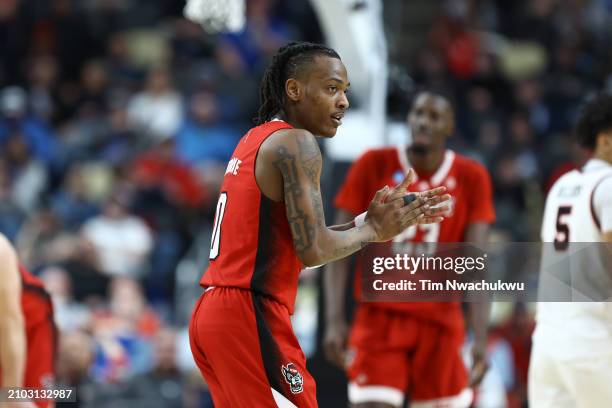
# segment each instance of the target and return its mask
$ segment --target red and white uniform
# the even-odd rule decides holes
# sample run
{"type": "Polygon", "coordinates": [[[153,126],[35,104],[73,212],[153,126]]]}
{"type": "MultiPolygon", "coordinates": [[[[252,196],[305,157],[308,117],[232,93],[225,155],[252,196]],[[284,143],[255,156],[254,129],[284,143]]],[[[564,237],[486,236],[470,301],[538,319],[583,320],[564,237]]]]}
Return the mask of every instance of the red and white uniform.
{"type": "Polygon", "coordinates": [[[252,129],[239,141],[226,170],[215,217],[211,243],[210,264],[200,283],[206,289],[194,311],[190,327],[191,346],[196,362],[209,386],[216,407],[250,407],[289,406],[316,407],[315,383],[306,369],[306,360],[292,329],[290,316],[293,312],[301,264],[295,252],[291,231],[286,216],[284,202],[274,202],[263,195],[256,182],[255,164],[260,145],[274,132],[292,127],[283,121],[275,120],[252,129]]]}
{"type": "MultiPolygon", "coordinates": [[[[19,270],[22,282],[21,302],[25,323],[27,346],[26,370],[23,386],[30,388],[49,388],[54,385],[55,363],[57,344],[57,332],[53,317],[53,308],[50,296],[44,288],[43,282],[28,272],[21,264],[19,270]]],[[[38,407],[47,407],[54,405],[48,401],[35,401],[38,407]]],[[[2,376],[2,371],[0,367],[0,383],[2,376]]]]}
{"type": "MultiPolygon", "coordinates": [[[[464,324],[460,304],[456,302],[439,303],[429,302],[364,302],[358,304],[349,341],[352,357],[348,368],[349,384],[349,398],[352,403],[376,401],[402,405],[405,392],[411,396],[411,407],[446,406],[469,406],[472,397],[467,385],[467,375],[460,353],[464,338],[464,324]]],[[[440,166],[433,174],[418,173],[415,182],[409,187],[409,191],[422,191],[444,185],[452,198],[452,212],[442,223],[410,227],[396,238],[403,241],[422,242],[463,242],[468,225],[472,223],[491,223],[495,219],[490,177],[483,166],[448,149],[440,166]]],[[[390,147],[368,151],[353,164],[335,200],[335,207],[356,215],[366,210],[375,192],[386,185],[394,186],[400,183],[410,167],[405,147],[390,147]]],[[[360,262],[358,262],[355,284],[356,299],[360,300],[360,262]]]]}
{"type": "Polygon", "coordinates": [[[604,160],[592,158],[579,170],[570,171],[558,179],[552,187],[547,197],[542,223],[541,238],[545,244],[542,251],[539,296],[545,297],[549,293],[558,294],[568,290],[571,302],[538,302],[528,378],[529,405],[535,407],[554,408],[579,407],[607,407],[612,403],[612,389],[610,385],[610,373],[612,369],[612,303],[591,300],[593,289],[588,289],[590,285],[599,285],[604,291],[609,289],[610,258],[606,253],[611,248],[589,243],[604,242],[603,234],[612,231],[612,165],[604,160]]]}

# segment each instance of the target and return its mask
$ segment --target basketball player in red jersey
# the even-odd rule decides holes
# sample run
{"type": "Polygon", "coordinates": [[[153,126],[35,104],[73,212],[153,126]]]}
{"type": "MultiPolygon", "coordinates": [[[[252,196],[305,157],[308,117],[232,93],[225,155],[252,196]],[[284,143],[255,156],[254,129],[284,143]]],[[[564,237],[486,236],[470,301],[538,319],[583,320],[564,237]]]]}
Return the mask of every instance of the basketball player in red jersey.
{"type": "MultiPolygon", "coordinates": [[[[54,324],[52,303],[40,280],[32,275],[18,263],[17,257],[14,249],[6,237],[0,234],[0,387],[24,387],[41,389],[51,387],[54,379],[54,362],[56,346],[56,329],[54,324]]],[[[16,407],[48,407],[54,405],[48,401],[37,401],[36,403],[26,402],[12,403],[16,407]]],[[[9,404],[0,402],[0,407],[13,406],[9,404]]]]}
{"type": "Polygon", "coordinates": [[[315,381],[306,370],[306,360],[292,329],[290,318],[293,311],[299,273],[302,268],[320,265],[353,253],[369,242],[388,240],[411,224],[439,222],[449,196],[441,195],[445,188],[428,190],[410,203],[405,189],[415,175],[411,171],[397,189],[383,188],[376,193],[365,214],[342,226],[326,227],[319,185],[322,160],[314,135],[333,137],[349,104],[346,95],[349,84],[346,70],[336,52],[322,45],[307,43],[291,43],[279,50],[265,74],[261,86],[261,104],[257,126],[249,131],[239,142],[228,165],[222,185],[213,228],[209,267],[200,281],[205,290],[194,311],[190,326],[191,349],[196,362],[207,382],[216,407],[317,407],[315,381]]]}
{"type": "MultiPolygon", "coordinates": [[[[459,303],[396,302],[392,303],[358,302],[349,341],[349,353],[345,355],[347,328],[344,315],[344,303],[349,262],[345,259],[328,265],[325,274],[326,324],[324,347],[329,359],[347,370],[349,381],[349,400],[356,408],[400,407],[404,403],[405,393],[409,394],[411,408],[426,407],[469,407],[473,398],[460,352],[464,339],[464,323],[459,303]]],[[[486,169],[477,163],[446,148],[446,139],[453,133],[454,113],[448,100],[440,95],[423,91],[415,99],[408,117],[408,123],[412,136],[412,144],[408,146],[383,148],[368,151],[353,164],[335,200],[339,220],[347,220],[368,206],[367,196],[385,184],[394,185],[401,181],[401,176],[409,166],[414,166],[417,176],[410,188],[416,191],[445,186],[452,197],[450,212],[445,214],[445,220],[438,224],[411,226],[394,239],[399,242],[469,242],[481,245],[485,243],[490,223],[494,221],[491,181],[486,169]]],[[[469,303],[470,321],[474,335],[472,384],[478,383],[486,370],[485,351],[488,305],[469,303]]],[[[357,277],[356,290],[360,289],[357,277]]]]}

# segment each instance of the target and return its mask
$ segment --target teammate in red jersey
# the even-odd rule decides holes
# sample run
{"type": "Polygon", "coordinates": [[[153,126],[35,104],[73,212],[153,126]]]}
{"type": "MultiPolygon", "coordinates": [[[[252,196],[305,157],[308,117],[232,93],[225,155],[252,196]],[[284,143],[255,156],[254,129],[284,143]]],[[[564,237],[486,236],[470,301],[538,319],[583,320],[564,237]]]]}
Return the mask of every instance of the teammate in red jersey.
{"type": "Polygon", "coordinates": [[[346,94],[349,84],[346,70],[336,52],[322,45],[307,43],[291,43],[279,50],[265,74],[261,86],[261,104],[257,126],[244,135],[239,142],[227,167],[217,207],[210,251],[210,264],[201,281],[205,291],[196,306],[190,325],[191,348],[196,362],[209,386],[215,405],[221,407],[316,407],[315,382],[306,369],[306,360],[291,327],[290,316],[293,311],[299,273],[302,268],[323,264],[355,252],[369,242],[389,240],[410,225],[439,222],[445,207],[433,208],[451,197],[442,194],[444,188],[430,190],[405,206],[406,187],[415,175],[411,171],[398,189],[385,188],[377,191],[364,216],[340,226],[326,227],[319,185],[322,157],[314,136],[333,137],[349,104],[346,94]]]}
{"type": "MultiPolygon", "coordinates": [[[[56,347],[56,330],[53,320],[53,310],[51,300],[40,280],[32,275],[23,267],[19,265],[14,248],[4,236],[0,235],[0,387],[28,387],[41,389],[51,387],[54,379],[54,363],[56,347]]],[[[53,404],[48,401],[40,401],[35,403],[28,402],[13,403],[17,408],[30,406],[47,407],[53,404]]]]}
{"type": "MultiPolygon", "coordinates": [[[[358,303],[349,339],[349,362],[344,358],[348,331],[344,315],[344,303],[349,262],[345,259],[328,265],[325,273],[326,327],[324,346],[329,359],[343,367],[348,363],[349,400],[356,407],[401,407],[407,392],[411,398],[410,406],[415,408],[435,406],[469,407],[472,396],[460,351],[464,338],[464,325],[460,304],[426,302],[358,303]]],[[[367,208],[369,195],[385,184],[396,185],[409,166],[414,166],[418,176],[409,187],[417,192],[445,185],[452,198],[450,211],[441,223],[409,227],[394,239],[403,242],[460,242],[485,243],[490,223],[494,221],[491,181],[487,171],[481,165],[446,148],[446,139],[453,133],[454,115],[449,101],[442,96],[428,92],[417,94],[407,120],[412,134],[412,145],[370,150],[353,164],[335,200],[339,220],[347,220],[367,208]]],[[[485,351],[488,305],[469,303],[471,323],[474,334],[472,384],[479,382],[486,370],[485,351]]],[[[356,296],[359,301],[359,277],[356,277],[356,296]]]]}

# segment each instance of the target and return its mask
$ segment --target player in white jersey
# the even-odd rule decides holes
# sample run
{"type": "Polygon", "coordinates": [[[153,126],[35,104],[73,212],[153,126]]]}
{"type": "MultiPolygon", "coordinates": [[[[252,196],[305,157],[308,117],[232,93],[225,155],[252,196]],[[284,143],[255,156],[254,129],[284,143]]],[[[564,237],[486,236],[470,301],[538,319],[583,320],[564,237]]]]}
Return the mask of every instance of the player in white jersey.
{"type": "Polygon", "coordinates": [[[593,156],[582,169],[569,172],[558,180],[551,189],[547,198],[541,234],[545,247],[542,260],[543,270],[540,283],[540,292],[566,290],[571,303],[539,302],[529,372],[529,406],[533,408],[550,407],[561,408],[566,407],[589,408],[612,407],[612,303],[585,301],[589,299],[601,300],[608,296],[597,298],[597,292],[612,288],[612,272],[609,260],[611,243],[606,250],[597,245],[581,243],[612,242],[612,95],[600,94],[585,106],[577,124],[577,135],[582,145],[593,150],[593,156]],[[601,256],[588,251],[596,249],[601,256]]]}

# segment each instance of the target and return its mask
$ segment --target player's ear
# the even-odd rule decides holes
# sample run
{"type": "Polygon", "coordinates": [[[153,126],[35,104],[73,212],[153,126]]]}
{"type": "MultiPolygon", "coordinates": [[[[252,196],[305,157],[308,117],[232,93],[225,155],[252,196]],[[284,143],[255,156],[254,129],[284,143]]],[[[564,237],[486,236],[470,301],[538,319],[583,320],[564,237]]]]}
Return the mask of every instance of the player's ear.
{"type": "Polygon", "coordinates": [[[287,96],[291,101],[295,102],[300,100],[302,96],[303,92],[302,86],[298,80],[294,78],[288,78],[285,84],[285,91],[287,96]]]}

